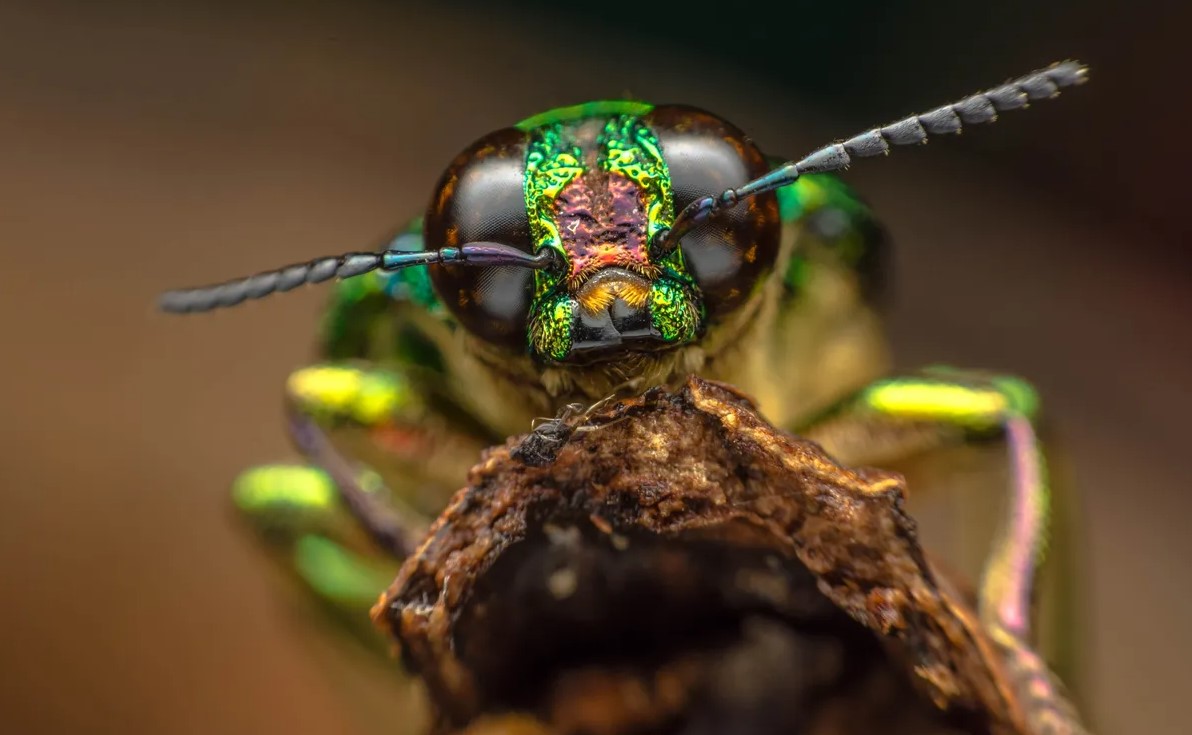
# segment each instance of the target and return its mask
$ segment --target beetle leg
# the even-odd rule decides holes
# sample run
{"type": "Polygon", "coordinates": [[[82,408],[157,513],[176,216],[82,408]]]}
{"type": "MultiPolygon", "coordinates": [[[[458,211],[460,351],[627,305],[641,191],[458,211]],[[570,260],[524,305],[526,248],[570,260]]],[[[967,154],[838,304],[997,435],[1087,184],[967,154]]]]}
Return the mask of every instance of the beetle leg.
{"type": "Polygon", "coordinates": [[[293,442],[311,463],[325,471],[333,481],[344,505],[378,547],[401,559],[413,552],[425,527],[411,506],[419,506],[428,513],[437,513],[451,489],[479,453],[484,441],[448,428],[449,422],[429,405],[426,398],[403,373],[372,367],[335,363],[301,368],[289,377],[286,388],[288,425],[293,442]],[[382,491],[369,491],[361,484],[361,463],[376,467],[382,491]],[[418,502],[418,491],[428,496],[418,502]]]}
{"type": "Polygon", "coordinates": [[[292,437],[309,465],[269,465],[251,468],[239,476],[232,487],[235,506],[282,569],[308,591],[344,627],[369,646],[383,650],[384,642],[369,623],[368,611],[396,574],[399,563],[421,539],[428,521],[391,490],[382,474],[354,461],[372,445],[377,462],[392,460],[387,468],[391,477],[400,477],[413,466],[403,460],[421,448],[419,429],[436,422],[402,375],[343,363],[302,368],[291,375],[286,386],[286,411],[292,437]]]}
{"type": "Polygon", "coordinates": [[[946,446],[987,438],[1000,438],[1006,443],[1011,474],[1008,506],[1001,530],[986,560],[978,596],[978,613],[982,624],[1002,650],[1010,673],[1019,687],[1028,718],[1047,732],[1080,732],[1072,711],[1060,691],[1060,684],[1032,649],[1031,611],[1034,576],[1044,556],[1050,509],[1050,493],[1046,460],[1036,429],[1038,401],[1035,391],[1025,382],[1016,378],[936,367],[918,374],[877,381],[801,427],[796,433],[815,441],[841,462],[852,464],[875,464],[946,446]],[[1045,729],[1060,722],[1070,729],[1045,729]]]}
{"type": "Polygon", "coordinates": [[[383,488],[381,493],[370,493],[360,481],[360,474],[333,444],[314,418],[291,405],[288,410],[289,429],[293,440],[301,452],[317,467],[323,470],[333,483],[343,504],[375,544],[394,557],[403,559],[413,553],[420,538],[420,527],[411,514],[404,513],[382,499],[381,495],[393,497],[388,488],[383,488]]]}
{"type": "MultiPolygon", "coordinates": [[[[334,483],[326,472],[312,466],[280,464],[254,467],[242,473],[233,484],[232,494],[236,508],[265,546],[273,560],[310,592],[345,626],[366,644],[375,646],[380,642],[367,621],[370,607],[396,574],[397,560],[380,553],[345,508],[334,483]]],[[[381,489],[375,474],[365,473],[358,481],[367,492],[374,493],[381,489]]]]}

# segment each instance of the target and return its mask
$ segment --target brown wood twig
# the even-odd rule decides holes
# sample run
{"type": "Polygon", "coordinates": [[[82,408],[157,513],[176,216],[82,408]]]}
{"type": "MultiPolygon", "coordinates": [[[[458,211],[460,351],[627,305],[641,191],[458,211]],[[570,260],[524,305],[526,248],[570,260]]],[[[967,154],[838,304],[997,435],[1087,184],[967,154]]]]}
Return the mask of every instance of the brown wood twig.
{"type": "Polygon", "coordinates": [[[440,732],[537,732],[950,733],[1037,733],[1016,700],[1012,674],[969,606],[931,566],[917,541],[914,522],[903,510],[904,481],[894,472],[840,467],[815,445],[777,430],[760,417],[748,399],[727,386],[693,378],[680,391],[657,390],[586,413],[579,427],[552,445],[550,461],[519,461],[520,437],[488,451],[373,611],[375,621],[395,638],[406,666],[425,680],[440,732]]]}

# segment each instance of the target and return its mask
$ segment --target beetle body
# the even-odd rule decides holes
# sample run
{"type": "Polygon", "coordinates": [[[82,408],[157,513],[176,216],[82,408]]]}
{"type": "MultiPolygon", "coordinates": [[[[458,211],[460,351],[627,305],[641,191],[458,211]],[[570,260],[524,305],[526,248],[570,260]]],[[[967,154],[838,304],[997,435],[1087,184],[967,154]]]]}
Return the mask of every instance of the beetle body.
{"type": "Polygon", "coordinates": [[[1013,675],[1026,719],[1040,727],[1058,717],[1078,728],[1033,650],[1034,574],[1044,555],[1051,489],[1037,431],[1038,397],[1023,380],[971,370],[933,369],[887,377],[887,350],[875,311],[886,247],[884,231],[867,206],[832,174],[858,159],[986,121],[1086,80],[1082,64],[1064,62],[939,108],[869,130],[787,163],[767,158],[749,137],[724,119],[696,108],[622,101],[594,102],[552,110],[480,138],[449,163],[421,216],[381,250],[332,256],[208,287],[170,292],[161,301],[168,312],[204,311],[338,277],[339,283],[325,316],[318,364],[292,373],[286,391],[291,434],[308,465],[256,467],[236,481],[237,505],[303,583],[333,608],[361,614],[377,597],[376,579],[418,549],[425,528],[417,516],[438,514],[483,449],[563,411],[529,456],[547,467],[573,424],[606,399],[681,385],[691,374],[729,384],[753,398],[766,421],[815,441],[842,465],[891,463],[949,447],[993,440],[1005,443],[1009,478],[1000,530],[986,546],[976,605],[982,627],[1010,661],[1031,662],[1013,675]]]}

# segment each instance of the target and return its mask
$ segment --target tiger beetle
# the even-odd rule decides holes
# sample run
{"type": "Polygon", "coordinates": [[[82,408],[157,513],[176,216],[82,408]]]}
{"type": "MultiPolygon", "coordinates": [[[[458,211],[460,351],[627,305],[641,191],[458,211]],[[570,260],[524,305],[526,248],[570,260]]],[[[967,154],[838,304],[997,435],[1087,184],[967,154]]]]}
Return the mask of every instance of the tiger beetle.
{"type": "MultiPolygon", "coordinates": [[[[891,377],[877,311],[886,241],[884,228],[855,192],[831,175],[862,159],[982,123],[1086,81],[1087,67],[1069,60],[971,96],[819,148],[797,162],[769,159],[746,134],[718,116],[688,106],[602,100],[550,110],[480,138],[448,164],[424,213],[382,250],[325,257],[211,286],[166,292],[159,306],[169,313],[205,312],[332,279],[336,289],[323,321],[320,363],[295,371],[286,382],[288,427],[307,464],[256,467],[236,480],[233,493],[239,509],[313,593],[334,608],[353,614],[369,607],[419,541],[424,517],[438,512],[483,448],[529,429],[535,417],[556,415],[564,407],[681,383],[692,374],[730,384],[755,398],[768,421],[819,444],[842,464],[876,463],[989,438],[1004,440],[1010,469],[1008,516],[989,553],[977,597],[981,623],[1004,645],[1030,646],[1032,582],[1043,555],[1049,510],[1047,469],[1036,430],[1038,399],[1030,385],[1017,378],[970,370],[938,368],[891,377]]],[[[555,437],[540,437],[537,445],[549,449],[555,437]]]]}

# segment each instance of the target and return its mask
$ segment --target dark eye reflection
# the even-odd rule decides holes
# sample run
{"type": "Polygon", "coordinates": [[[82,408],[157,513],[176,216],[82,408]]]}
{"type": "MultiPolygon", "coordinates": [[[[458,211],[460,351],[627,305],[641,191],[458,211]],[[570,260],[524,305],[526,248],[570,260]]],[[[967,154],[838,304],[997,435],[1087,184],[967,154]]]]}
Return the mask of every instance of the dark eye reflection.
{"type": "Polygon", "coordinates": [[[708,223],[690,232],[682,238],[681,245],[685,261],[692,274],[706,293],[721,293],[733,288],[735,280],[745,264],[746,255],[734,240],[732,230],[718,223],[708,223]]]}
{"type": "MultiPolygon", "coordinates": [[[[523,192],[525,136],[517,130],[507,129],[485,136],[459,155],[443,173],[425,218],[424,235],[427,248],[457,247],[470,242],[498,242],[529,253],[533,250],[523,192]]],[[[532,299],[533,271],[527,268],[502,266],[484,267],[442,265],[430,267],[431,279],[444,305],[464,328],[481,339],[512,350],[525,350],[526,326],[532,299]]]]}
{"type": "MultiPolygon", "coordinates": [[[[687,267],[703,294],[709,317],[715,319],[731,312],[753,293],[756,285],[770,270],[777,256],[780,228],[776,196],[768,192],[721,212],[700,226],[683,235],[679,244],[687,267]]],[[[647,118],[657,134],[671,174],[675,215],[697,199],[718,195],[726,189],[738,187],[768,172],[769,164],[758,148],[737,128],[719,117],[691,107],[669,105],[656,108],[647,118]]]]}

